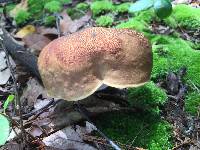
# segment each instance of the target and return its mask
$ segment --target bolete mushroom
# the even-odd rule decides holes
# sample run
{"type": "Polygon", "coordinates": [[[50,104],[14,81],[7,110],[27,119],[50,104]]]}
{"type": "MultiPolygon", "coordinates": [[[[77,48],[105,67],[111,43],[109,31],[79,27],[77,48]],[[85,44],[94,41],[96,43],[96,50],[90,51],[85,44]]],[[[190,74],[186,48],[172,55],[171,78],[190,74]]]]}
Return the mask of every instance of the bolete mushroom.
{"type": "Polygon", "coordinates": [[[152,68],[152,55],[151,46],[147,39],[142,34],[130,29],[119,29],[96,27],[91,27],[67,36],[61,37],[49,43],[41,52],[38,61],[38,65],[42,80],[49,96],[64,99],[70,101],[75,101],[83,99],[94,93],[103,83],[109,86],[119,88],[136,87],[144,84],[149,80],[152,68]]]}

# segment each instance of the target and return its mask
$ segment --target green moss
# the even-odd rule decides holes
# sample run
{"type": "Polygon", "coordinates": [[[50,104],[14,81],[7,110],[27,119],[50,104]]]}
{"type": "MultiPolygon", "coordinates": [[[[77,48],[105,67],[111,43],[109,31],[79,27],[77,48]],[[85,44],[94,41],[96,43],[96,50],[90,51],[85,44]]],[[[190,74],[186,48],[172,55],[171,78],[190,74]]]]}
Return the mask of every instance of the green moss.
{"type": "Polygon", "coordinates": [[[181,27],[183,27],[187,29],[196,29],[200,28],[200,9],[194,8],[188,5],[181,4],[176,6],[175,5],[173,12],[171,16],[164,21],[170,26],[174,28],[175,26],[176,28],[178,24],[181,27]]]}
{"type": "Polygon", "coordinates": [[[200,93],[196,92],[191,92],[186,96],[185,103],[185,110],[191,114],[192,115],[197,115],[197,112],[200,112],[200,93]]]}
{"type": "MultiPolygon", "coordinates": [[[[195,50],[190,46],[194,45],[190,43],[179,38],[175,38],[167,36],[157,35],[151,40],[151,41],[153,45],[153,64],[152,79],[160,78],[160,77],[164,76],[168,73],[166,72],[172,71],[176,72],[178,70],[182,67],[186,67],[187,68],[187,72],[184,78],[184,82],[190,87],[193,87],[192,83],[196,85],[198,87],[200,87],[200,66],[199,68],[200,60],[200,51],[195,50]]],[[[195,115],[197,112],[197,110],[200,105],[200,94],[192,91],[193,90],[189,89],[189,95],[187,95],[185,102],[185,108],[190,114],[195,115]]]]}
{"type": "Polygon", "coordinates": [[[167,99],[167,96],[165,92],[160,88],[156,86],[153,82],[150,82],[140,87],[134,88],[129,88],[128,91],[129,92],[128,95],[129,102],[130,102],[132,106],[143,109],[144,107],[147,111],[151,111],[154,112],[159,113],[159,106],[163,105],[167,99]]]}
{"type": "Polygon", "coordinates": [[[87,11],[89,9],[89,5],[86,3],[80,3],[76,5],[76,9],[83,11],[87,11]]]}
{"type": "Polygon", "coordinates": [[[147,23],[143,21],[144,22],[140,21],[137,20],[133,18],[128,21],[124,23],[122,23],[116,26],[116,28],[127,28],[136,30],[140,32],[147,31],[149,31],[149,28],[147,23]]]}
{"type": "Polygon", "coordinates": [[[72,3],[72,0],[58,0],[62,3],[60,4],[67,4],[72,3]]]}
{"type": "Polygon", "coordinates": [[[36,18],[34,19],[38,19],[42,16],[45,2],[43,1],[28,0],[28,12],[30,13],[31,17],[36,18]]]}
{"type": "MultiPolygon", "coordinates": [[[[6,12],[10,12],[14,7],[15,9],[16,4],[11,4],[13,3],[9,4],[8,4],[5,6],[6,12]]],[[[0,14],[4,13],[3,12],[3,8],[4,7],[0,6],[0,14]]]]}
{"type": "MultiPolygon", "coordinates": [[[[104,115],[99,116],[96,123],[99,128],[109,137],[113,140],[124,144],[131,145],[137,147],[147,148],[150,150],[165,150],[170,149],[172,148],[171,137],[171,129],[170,125],[166,122],[160,119],[159,116],[152,115],[148,113],[136,112],[138,113],[121,113],[117,112],[115,113],[107,113],[104,115]]],[[[122,147],[122,149],[127,149],[124,147],[122,147]]]]}
{"type": "Polygon", "coordinates": [[[67,8],[66,13],[67,11],[67,13],[73,20],[76,19],[77,19],[83,16],[85,14],[83,12],[78,10],[79,9],[71,8],[67,8]]]}
{"type": "Polygon", "coordinates": [[[44,18],[44,22],[45,26],[54,26],[56,22],[56,20],[55,16],[47,16],[44,18]]]}
{"type": "Polygon", "coordinates": [[[44,8],[50,12],[51,13],[60,12],[62,8],[61,5],[62,4],[58,1],[54,1],[56,0],[52,1],[51,1],[45,4],[44,7],[44,8]]]}
{"type": "Polygon", "coordinates": [[[131,3],[130,3],[126,2],[128,3],[123,3],[119,5],[116,5],[115,7],[115,11],[118,13],[124,13],[128,12],[129,8],[131,3]]]}
{"type": "Polygon", "coordinates": [[[173,28],[177,28],[178,26],[178,24],[176,20],[174,20],[176,19],[171,16],[170,16],[168,17],[165,19],[164,18],[164,22],[168,25],[173,28]]]}
{"type": "Polygon", "coordinates": [[[96,16],[103,13],[108,12],[112,10],[113,10],[114,7],[112,1],[106,0],[102,0],[100,1],[96,1],[91,4],[91,8],[90,6],[92,12],[94,16],[96,16]]]}
{"type": "Polygon", "coordinates": [[[22,25],[26,23],[30,18],[30,13],[26,11],[22,10],[20,10],[16,15],[16,17],[14,18],[16,22],[17,25],[22,25]]]}
{"type": "Polygon", "coordinates": [[[191,48],[190,43],[179,38],[175,38],[167,36],[156,35],[155,38],[152,38],[154,57],[154,63],[153,67],[152,78],[156,77],[160,74],[164,74],[168,71],[176,71],[180,69],[182,67],[186,67],[187,69],[187,73],[185,77],[185,81],[189,84],[190,80],[198,86],[200,86],[200,66],[199,68],[200,60],[200,52],[195,50],[191,48]],[[164,51],[165,55],[161,55],[159,51],[164,51]]]}
{"type": "Polygon", "coordinates": [[[136,14],[136,16],[132,18],[128,21],[127,22],[123,22],[117,25],[116,28],[127,28],[134,29],[140,32],[146,32],[150,31],[149,24],[153,19],[155,16],[153,12],[153,10],[149,9],[151,10],[143,11],[141,12],[136,14]]]}
{"type": "Polygon", "coordinates": [[[6,12],[10,12],[11,10],[15,8],[16,4],[9,3],[11,4],[7,4],[6,7],[6,12]]]}
{"type": "Polygon", "coordinates": [[[101,16],[96,19],[96,22],[97,26],[107,27],[111,26],[114,20],[113,21],[113,17],[109,16],[105,15],[107,16],[101,16]]]}

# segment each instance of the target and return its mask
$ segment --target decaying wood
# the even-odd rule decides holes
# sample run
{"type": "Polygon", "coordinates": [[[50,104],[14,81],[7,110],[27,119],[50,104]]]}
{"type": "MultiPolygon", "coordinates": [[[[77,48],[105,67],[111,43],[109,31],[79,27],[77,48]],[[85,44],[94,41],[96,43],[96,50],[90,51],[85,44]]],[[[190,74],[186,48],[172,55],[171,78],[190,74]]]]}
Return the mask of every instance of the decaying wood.
{"type": "Polygon", "coordinates": [[[0,28],[0,39],[2,39],[3,43],[7,50],[10,55],[22,65],[36,77],[41,81],[41,78],[38,70],[37,63],[37,57],[30,52],[26,50],[23,46],[18,44],[4,28],[0,28]]]}
{"type": "MultiPolygon", "coordinates": [[[[59,101],[56,106],[50,107],[49,108],[44,110],[38,115],[34,115],[27,120],[25,124],[26,128],[32,124],[36,124],[40,126],[45,129],[48,134],[52,132],[54,132],[63,128],[69,125],[71,125],[77,123],[81,121],[86,120],[86,118],[78,112],[74,106],[76,102],[71,102],[63,100],[57,100],[59,101]],[[45,125],[42,123],[45,122],[45,125]]],[[[91,95],[91,96],[85,99],[80,101],[79,104],[88,110],[89,112],[87,115],[90,117],[95,117],[99,115],[100,114],[108,112],[123,111],[133,113],[137,111],[139,111],[135,108],[131,108],[127,106],[123,106],[112,99],[108,101],[106,100],[97,98],[95,95],[91,95]]]]}
{"type": "MultiPolygon", "coordinates": [[[[51,125],[54,130],[57,130],[67,125],[70,125],[86,119],[82,115],[74,109],[74,103],[65,101],[61,101],[56,107],[54,110],[54,112],[49,116],[52,121],[51,125]]],[[[124,107],[119,104],[118,104],[111,100],[109,101],[102,99],[97,98],[95,95],[91,95],[91,96],[79,102],[79,104],[85,107],[89,112],[89,114],[86,114],[90,117],[94,117],[100,114],[108,112],[121,111],[126,111],[131,112],[133,113],[137,111],[135,108],[132,108],[124,107]]]]}

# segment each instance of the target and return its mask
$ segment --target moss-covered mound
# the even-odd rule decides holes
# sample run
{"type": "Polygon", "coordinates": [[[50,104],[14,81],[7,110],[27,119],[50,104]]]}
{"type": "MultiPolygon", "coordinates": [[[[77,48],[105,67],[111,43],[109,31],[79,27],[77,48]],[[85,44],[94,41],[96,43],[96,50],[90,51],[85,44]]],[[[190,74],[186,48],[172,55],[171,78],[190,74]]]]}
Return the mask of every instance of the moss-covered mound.
{"type": "MultiPolygon", "coordinates": [[[[142,32],[147,36],[148,36],[151,41],[153,49],[153,63],[152,80],[157,81],[155,80],[165,76],[169,71],[177,72],[180,68],[185,67],[187,68],[187,73],[185,79],[186,84],[190,87],[196,86],[196,87],[200,87],[200,51],[194,50],[194,44],[190,42],[174,36],[173,35],[169,36],[161,35],[152,33],[149,25],[152,20],[156,20],[158,21],[154,14],[151,10],[147,10],[139,13],[128,21],[127,22],[123,22],[117,25],[117,28],[130,28],[142,32]]],[[[172,17],[177,16],[177,21],[174,22],[178,24],[182,22],[182,26],[186,28],[194,29],[200,25],[198,21],[200,17],[196,17],[196,19],[194,19],[196,15],[192,15],[194,12],[195,11],[197,15],[199,10],[198,10],[189,6],[183,5],[177,5],[174,10],[171,17],[168,18],[172,20],[172,17]],[[190,9],[193,13],[186,13],[183,8],[190,9]],[[184,23],[188,23],[188,25],[193,25],[194,28],[191,28],[185,24],[184,23]],[[179,15],[183,17],[188,16],[181,20],[179,15]],[[190,22],[189,17],[191,20],[191,16],[193,21],[190,22]],[[185,15],[181,15],[182,12],[185,15]]],[[[198,98],[200,95],[196,93],[195,100],[192,101],[192,96],[190,93],[194,91],[189,87],[189,94],[186,99],[186,110],[190,112],[197,112],[197,108],[199,107],[198,98]]],[[[171,25],[171,23],[166,21],[167,25],[171,25]]]]}
{"type": "Polygon", "coordinates": [[[187,96],[186,97],[185,101],[186,103],[185,107],[186,111],[187,111],[193,115],[196,115],[199,107],[200,107],[200,93],[198,92],[194,92],[195,89],[192,87],[200,87],[200,51],[198,51],[192,48],[190,43],[179,38],[175,38],[167,36],[155,36],[152,40],[153,45],[154,63],[152,75],[153,80],[154,79],[160,77],[164,75],[169,71],[176,71],[182,67],[186,67],[187,69],[187,73],[184,79],[186,83],[189,87],[188,88],[189,91],[187,96]]]}
{"type": "Polygon", "coordinates": [[[96,123],[97,125],[107,136],[112,138],[112,140],[117,141],[124,144],[140,147],[147,148],[150,150],[165,150],[170,149],[172,148],[171,135],[171,130],[170,125],[166,122],[160,119],[159,116],[151,114],[152,113],[121,113],[117,112],[115,113],[102,115],[98,118],[96,123]]]}
{"type": "Polygon", "coordinates": [[[155,17],[153,10],[148,10],[146,11],[140,12],[136,14],[135,15],[135,16],[130,19],[126,22],[122,22],[115,27],[117,28],[128,28],[136,30],[140,32],[150,32],[150,28],[149,25],[150,23],[155,17]]]}
{"type": "Polygon", "coordinates": [[[115,5],[115,12],[122,14],[123,13],[127,13],[131,4],[132,3],[126,2],[118,5],[115,5]]]}
{"type": "Polygon", "coordinates": [[[182,4],[181,5],[177,5],[174,7],[172,15],[166,19],[165,20],[166,24],[174,28],[181,27],[191,30],[199,29],[200,27],[200,9],[194,8],[188,5],[182,4]]]}
{"type": "MultiPolygon", "coordinates": [[[[146,115],[142,114],[113,114],[104,116],[97,122],[108,135],[116,140],[129,145],[133,140],[133,145],[155,150],[170,149],[171,145],[169,138],[170,132],[166,127],[168,124],[159,119],[159,114],[160,110],[158,106],[162,106],[167,100],[167,96],[163,90],[156,86],[154,82],[151,82],[139,88],[132,88],[128,89],[129,93],[129,100],[132,107],[136,107],[148,112],[146,115]],[[148,124],[147,128],[142,129],[145,125],[143,124],[148,124]],[[155,122],[151,119],[155,117],[155,122]],[[157,117],[154,115],[157,114],[157,117]]],[[[183,67],[187,67],[187,73],[184,79],[189,88],[188,94],[185,99],[186,103],[186,110],[193,115],[195,115],[200,106],[200,95],[198,92],[194,92],[192,88],[190,88],[194,83],[196,87],[200,87],[200,52],[195,50],[193,44],[180,38],[176,37],[172,35],[168,36],[156,34],[152,33],[150,25],[153,20],[159,22],[160,20],[155,15],[152,9],[134,14],[128,21],[119,23],[116,27],[119,28],[128,28],[143,32],[147,36],[148,36],[152,44],[153,50],[153,62],[152,80],[155,81],[166,76],[169,71],[177,71],[183,67]]],[[[173,15],[164,21],[169,27],[178,28],[171,23],[177,24],[186,29],[197,29],[199,25],[199,19],[194,13],[198,14],[197,9],[183,5],[179,5],[174,8],[173,15]],[[185,9],[190,12],[186,14],[185,9]],[[185,23],[184,20],[188,20],[185,23]]]]}
{"type": "Polygon", "coordinates": [[[96,19],[96,22],[97,26],[105,27],[109,27],[113,24],[113,20],[114,21],[112,16],[107,15],[103,15],[99,17],[96,19]]]}
{"type": "Polygon", "coordinates": [[[92,12],[93,15],[96,16],[100,14],[101,14],[112,11],[114,8],[112,1],[106,0],[102,0],[100,1],[96,1],[92,3],[90,8],[92,12]]]}
{"type": "Polygon", "coordinates": [[[185,102],[185,107],[187,112],[188,112],[192,115],[198,115],[198,112],[200,112],[200,95],[199,91],[194,91],[196,92],[190,92],[187,96],[185,102]]]}
{"type": "Polygon", "coordinates": [[[154,64],[152,76],[154,78],[158,76],[159,75],[161,75],[170,70],[175,71],[181,68],[182,67],[186,67],[187,69],[186,82],[187,80],[190,85],[189,81],[191,81],[197,85],[200,86],[200,66],[199,68],[200,60],[200,52],[195,50],[190,46],[189,42],[183,40],[179,38],[175,38],[168,36],[157,35],[155,38],[152,38],[153,49],[154,55],[154,64]]]}
{"type": "Polygon", "coordinates": [[[156,86],[153,82],[150,82],[140,87],[136,88],[129,88],[128,91],[129,101],[133,107],[136,107],[144,110],[149,111],[155,112],[159,114],[159,106],[163,105],[166,101],[167,100],[167,96],[165,92],[160,88],[156,86]]]}

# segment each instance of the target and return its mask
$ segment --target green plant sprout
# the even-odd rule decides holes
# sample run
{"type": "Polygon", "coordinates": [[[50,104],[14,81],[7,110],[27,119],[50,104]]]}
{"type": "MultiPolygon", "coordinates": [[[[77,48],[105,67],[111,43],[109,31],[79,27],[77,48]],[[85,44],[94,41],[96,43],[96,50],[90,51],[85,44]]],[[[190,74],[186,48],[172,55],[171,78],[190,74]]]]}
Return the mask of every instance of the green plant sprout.
{"type": "Polygon", "coordinates": [[[4,115],[6,110],[7,109],[9,104],[14,101],[14,98],[15,96],[11,94],[12,95],[9,95],[4,103],[3,107],[4,111],[4,115]]]}

